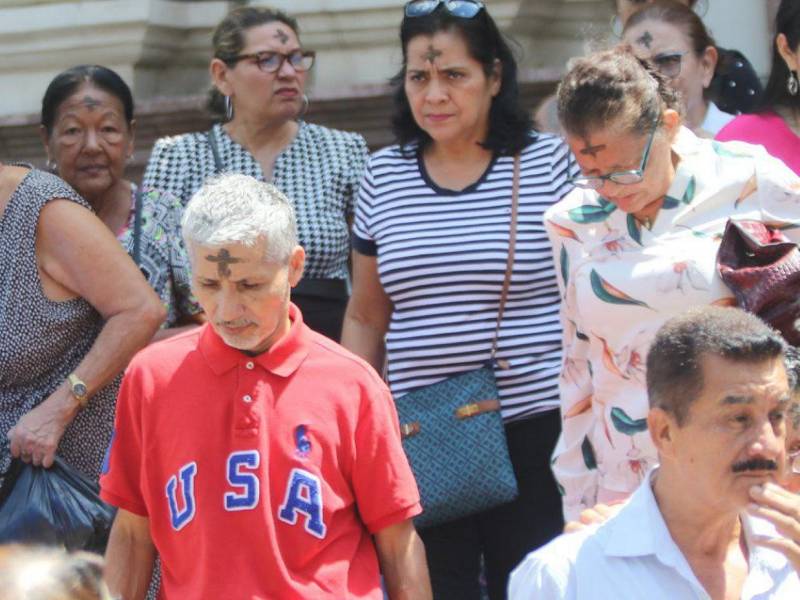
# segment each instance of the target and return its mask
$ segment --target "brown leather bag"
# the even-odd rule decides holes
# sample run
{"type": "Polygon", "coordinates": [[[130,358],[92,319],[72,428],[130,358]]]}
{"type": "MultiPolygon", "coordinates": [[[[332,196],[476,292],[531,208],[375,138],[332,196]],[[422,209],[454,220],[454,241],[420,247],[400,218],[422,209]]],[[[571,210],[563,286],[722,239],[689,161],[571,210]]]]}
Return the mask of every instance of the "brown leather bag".
{"type": "Polygon", "coordinates": [[[758,221],[728,219],[717,257],[717,266],[721,277],[735,295],[738,306],[757,315],[780,332],[789,343],[796,346],[800,344],[800,331],[797,327],[797,321],[800,316],[800,249],[779,230],[758,221]]]}

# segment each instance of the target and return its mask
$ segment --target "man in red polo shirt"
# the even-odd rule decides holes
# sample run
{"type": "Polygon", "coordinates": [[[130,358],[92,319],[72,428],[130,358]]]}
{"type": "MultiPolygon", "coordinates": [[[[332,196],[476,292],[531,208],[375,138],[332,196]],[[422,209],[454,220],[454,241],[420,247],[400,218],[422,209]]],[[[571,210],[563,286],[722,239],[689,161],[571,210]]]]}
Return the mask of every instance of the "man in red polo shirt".
{"type": "Polygon", "coordinates": [[[402,449],[394,404],[384,383],[366,363],[303,324],[301,312],[289,301],[290,290],[302,277],[305,251],[297,245],[294,215],[288,202],[276,188],[243,175],[227,175],[205,185],[187,206],[182,227],[193,266],[193,289],[209,320],[205,326],[154,345],[137,355],[129,366],[119,395],[114,438],[101,484],[103,498],[119,508],[107,552],[107,575],[111,589],[127,600],[145,598],[156,550],[162,565],[161,597],[180,600],[200,598],[241,599],[381,598],[379,563],[391,598],[431,598],[424,549],[410,520],[421,511],[416,485],[402,449]]]}

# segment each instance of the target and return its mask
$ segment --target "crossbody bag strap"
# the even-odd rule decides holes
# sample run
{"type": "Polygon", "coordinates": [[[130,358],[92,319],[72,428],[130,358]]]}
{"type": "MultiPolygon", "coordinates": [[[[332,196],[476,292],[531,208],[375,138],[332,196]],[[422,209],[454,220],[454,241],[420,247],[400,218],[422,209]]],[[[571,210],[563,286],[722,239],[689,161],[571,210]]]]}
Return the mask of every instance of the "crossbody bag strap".
{"type": "Polygon", "coordinates": [[[492,344],[491,355],[491,361],[494,362],[496,357],[499,334],[512,276],[515,256],[515,251],[517,232],[520,168],[520,156],[518,153],[514,158],[512,193],[512,200],[508,250],[506,267],[503,285],[501,293],[494,337],[492,344]]]}
{"type": "Polygon", "coordinates": [[[209,131],[207,135],[209,143],[212,153],[215,166],[215,171],[218,175],[223,172],[223,166],[219,150],[218,140],[213,126],[209,131]]]}
{"type": "Polygon", "coordinates": [[[141,231],[142,227],[143,193],[138,188],[134,196],[135,200],[134,213],[133,249],[133,259],[136,265],[139,267],[141,255],[141,231]]]}

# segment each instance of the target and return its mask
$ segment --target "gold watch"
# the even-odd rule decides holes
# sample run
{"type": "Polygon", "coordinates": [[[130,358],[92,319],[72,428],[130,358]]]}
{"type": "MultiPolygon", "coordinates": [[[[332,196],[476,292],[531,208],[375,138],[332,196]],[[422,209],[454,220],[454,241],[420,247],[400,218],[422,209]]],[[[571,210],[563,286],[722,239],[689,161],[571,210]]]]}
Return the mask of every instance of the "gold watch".
{"type": "Polygon", "coordinates": [[[71,373],[67,378],[70,386],[70,390],[72,394],[79,403],[81,408],[85,408],[89,400],[88,389],[84,381],[79,378],[75,373],[71,373]]]}

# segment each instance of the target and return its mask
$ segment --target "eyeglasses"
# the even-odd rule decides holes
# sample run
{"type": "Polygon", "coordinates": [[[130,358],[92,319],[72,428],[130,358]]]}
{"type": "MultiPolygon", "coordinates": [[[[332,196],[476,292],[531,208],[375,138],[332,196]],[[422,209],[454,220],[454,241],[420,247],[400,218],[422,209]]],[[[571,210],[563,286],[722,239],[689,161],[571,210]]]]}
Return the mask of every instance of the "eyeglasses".
{"type": "Polygon", "coordinates": [[[653,123],[653,127],[646,145],[639,168],[634,170],[629,170],[613,172],[606,175],[591,176],[587,175],[578,175],[569,179],[568,182],[577,187],[596,190],[601,188],[606,180],[617,184],[628,185],[639,183],[644,180],[644,175],[650,151],[660,120],[660,115],[653,123]]]}
{"type": "Polygon", "coordinates": [[[420,17],[428,15],[432,13],[437,9],[439,5],[444,5],[445,9],[452,15],[461,18],[465,18],[469,19],[474,17],[485,7],[482,2],[475,0],[412,0],[406,4],[404,9],[406,17],[420,17]]]}
{"type": "Polygon", "coordinates": [[[671,79],[679,76],[681,71],[682,61],[683,56],[688,53],[684,51],[685,52],[673,52],[661,53],[654,56],[651,59],[658,71],[663,75],[671,79]]]}
{"type": "Polygon", "coordinates": [[[277,72],[282,68],[284,61],[288,61],[291,66],[297,71],[303,72],[308,70],[313,66],[315,59],[315,52],[308,50],[296,50],[288,54],[272,51],[265,51],[249,54],[238,55],[224,62],[232,65],[239,61],[246,59],[253,59],[260,70],[264,72],[271,73],[277,72]]]}

